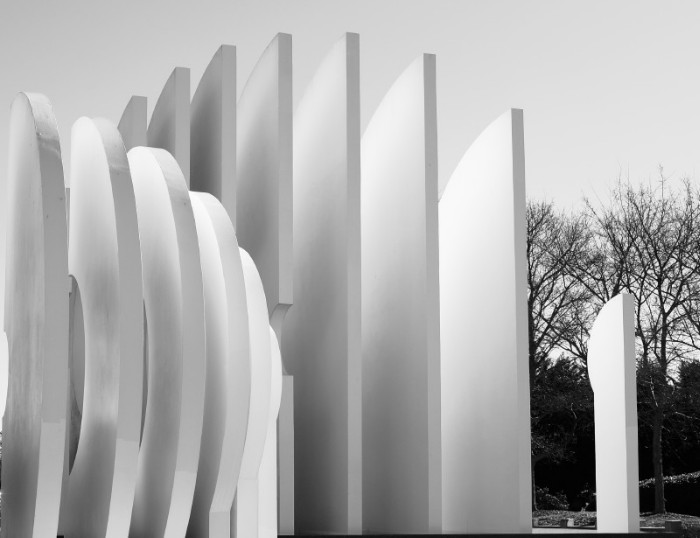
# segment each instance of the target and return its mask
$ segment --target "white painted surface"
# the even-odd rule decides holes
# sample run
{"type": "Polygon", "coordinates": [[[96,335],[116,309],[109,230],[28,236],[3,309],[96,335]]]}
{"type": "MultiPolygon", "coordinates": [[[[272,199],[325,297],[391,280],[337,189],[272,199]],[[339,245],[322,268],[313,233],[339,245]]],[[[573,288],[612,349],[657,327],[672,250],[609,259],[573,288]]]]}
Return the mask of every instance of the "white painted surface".
{"type": "Polygon", "coordinates": [[[588,349],[588,371],[594,395],[596,479],[597,532],[624,533],[639,532],[638,443],[635,346],[634,337],[634,298],[628,294],[620,294],[608,301],[600,311],[591,330],[588,349]]]}
{"type": "Polygon", "coordinates": [[[268,428],[270,409],[272,402],[272,363],[267,306],[261,279],[252,259],[245,250],[240,249],[246,290],[249,331],[251,371],[251,393],[246,436],[237,491],[232,510],[232,537],[245,538],[257,538],[259,534],[258,500],[259,474],[268,428]]]}
{"type": "Polygon", "coordinates": [[[132,96],[127,105],[118,124],[118,129],[121,135],[126,151],[134,147],[148,145],[147,136],[147,98],[143,96],[132,96]]]}
{"type": "Polygon", "coordinates": [[[147,323],[148,361],[148,397],[143,435],[139,456],[136,494],[129,536],[148,538],[156,536],[183,536],[186,531],[191,509],[199,458],[203,415],[206,365],[204,300],[199,250],[194,218],[185,180],[174,158],[165,150],[136,147],[128,153],[134,188],[142,253],[144,301],[147,323]]]}
{"type": "Polygon", "coordinates": [[[259,482],[258,497],[259,537],[264,538],[278,538],[278,512],[277,508],[278,494],[277,482],[278,478],[277,465],[277,420],[281,402],[282,392],[282,361],[278,342],[274,330],[270,326],[271,368],[271,400],[268,421],[267,435],[259,472],[259,482]]]}
{"type": "Polygon", "coordinates": [[[57,532],[65,446],[68,378],[68,268],[65,190],[58,130],[50,102],[41,94],[19,94],[13,101],[10,114],[5,287],[4,320],[9,352],[9,381],[7,405],[3,421],[2,503],[3,507],[2,538],[55,536],[57,532]]]}
{"type": "Polygon", "coordinates": [[[235,226],[236,219],[236,47],[223,44],[214,55],[201,78],[192,100],[190,133],[191,141],[191,179],[190,188],[195,191],[208,192],[221,201],[235,226]]]}
{"type": "Polygon", "coordinates": [[[239,476],[247,427],[250,398],[250,363],[248,317],[242,262],[233,226],[223,205],[211,195],[204,193],[189,193],[197,227],[205,297],[207,373],[205,406],[202,439],[194,498],[187,535],[191,537],[230,537],[230,512],[239,476]]]}
{"type": "Polygon", "coordinates": [[[168,150],[175,158],[184,176],[188,189],[190,182],[190,72],[188,68],[176,67],[166,82],[153,110],[147,130],[147,146],[168,150]]]}
{"type": "Polygon", "coordinates": [[[531,533],[530,431],[526,301],[526,240],[524,162],[522,110],[510,110],[493,122],[471,146],[453,174],[439,204],[440,232],[440,279],[443,488],[443,532],[472,533],[531,533]]]}
{"type": "Polygon", "coordinates": [[[292,213],[293,206],[292,191],[292,37],[287,34],[278,34],[264,51],[253,70],[238,102],[237,172],[236,177],[237,185],[235,223],[241,246],[249,252],[259,270],[265,289],[271,323],[279,339],[286,311],[292,303],[293,274],[292,213]]]}
{"type": "Polygon", "coordinates": [[[77,283],[84,330],[84,347],[79,354],[84,358],[84,391],[79,445],[68,481],[61,510],[61,530],[69,536],[124,536],[128,533],[134,497],[142,416],[143,350],[143,306],[141,256],[134,191],[125,149],[116,126],[106,120],[81,118],[73,125],[71,143],[71,226],[69,232],[69,271],[77,283]]]}
{"type": "Polygon", "coordinates": [[[371,120],[362,138],[362,337],[364,528],[372,532],[411,533],[441,532],[439,345],[437,190],[437,142],[435,76],[435,56],[423,54],[407,68],[387,93],[371,120]]]}
{"type": "Polygon", "coordinates": [[[331,50],[322,63],[296,109],[294,120],[293,208],[294,256],[294,304],[285,321],[281,345],[285,369],[294,376],[296,532],[353,534],[362,532],[362,467],[360,311],[360,168],[359,35],[347,33],[331,50]]]}

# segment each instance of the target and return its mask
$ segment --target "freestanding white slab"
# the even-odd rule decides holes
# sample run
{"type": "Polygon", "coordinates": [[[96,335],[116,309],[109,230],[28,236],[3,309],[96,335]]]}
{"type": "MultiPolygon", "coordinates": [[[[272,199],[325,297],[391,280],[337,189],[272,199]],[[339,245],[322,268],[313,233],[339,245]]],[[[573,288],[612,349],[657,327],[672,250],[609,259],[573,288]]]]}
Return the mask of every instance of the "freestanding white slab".
{"type": "Polygon", "coordinates": [[[248,79],[238,104],[236,228],[241,246],[249,252],[259,270],[265,290],[271,322],[278,338],[286,311],[292,303],[293,276],[292,207],[292,37],[287,34],[278,34],[264,51],[248,79]]]}
{"type": "Polygon", "coordinates": [[[364,527],[371,532],[414,533],[440,532],[441,528],[440,451],[439,332],[437,194],[437,149],[435,59],[434,55],[421,55],[397,80],[381,102],[362,138],[362,336],[364,527]]]}
{"type": "Polygon", "coordinates": [[[61,529],[64,534],[77,537],[128,535],[134,496],[141,427],[143,368],[143,307],[141,257],[134,192],[125,149],[116,126],[105,120],[81,118],[73,126],[71,144],[71,224],[69,232],[69,271],[77,283],[84,330],[84,392],[79,445],[68,481],[61,510],[61,529]]]}
{"type": "Polygon", "coordinates": [[[187,528],[192,502],[198,465],[203,417],[206,363],[204,299],[198,242],[189,195],[183,175],[173,157],[166,150],[138,147],[129,151],[128,157],[134,185],[142,258],[144,302],[147,324],[147,403],[143,436],[139,455],[136,492],[129,535],[133,537],[183,536],[187,528]]]}
{"type": "Polygon", "coordinates": [[[294,121],[293,218],[294,244],[294,304],[285,321],[281,345],[285,368],[294,376],[296,533],[362,533],[362,414],[360,326],[360,160],[359,41],[358,34],[346,34],[331,50],[317,71],[295,113],[294,121]]]}
{"type": "Polygon", "coordinates": [[[208,192],[220,200],[228,212],[232,222],[236,222],[236,47],[228,45],[222,45],[215,54],[206,69],[200,81],[191,103],[191,190],[208,192]]]}
{"type": "Polygon", "coordinates": [[[639,532],[638,439],[634,326],[634,300],[631,295],[624,293],[613,298],[604,305],[596,319],[590,333],[587,366],[594,397],[596,478],[597,532],[626,533],[639,532]]]}
{"type": "Polygon", "coordinates": [[[440,279],[443,489],[443,528],[445,533],[531,533],[530,429],[526,297],[526,212],[522,110],[510,110],[493,122],[470,147],[450,179],[439,204],[440,248],[440,279]]]}
{"type": "Polygon", "coordinates": [[[278,538],[278,491],[277,484],[278,480],[277,463],[278,446],[277,439],[277,423],[282,393],[282,361],[278,342],[274,330],[270,326],[271,368],[271,400],[266,440],[259,471],[258,504],[259,537],[264,538],[278,538]]]}
{"type": "Polygon", "coordinates": [[[147,132],[148,146],[166,149],[174,156],[184,176],[188,189],[190,184],[190,72],[188,68],[176,67],[165,84],[152,113],[147,132]]]}
{"type": "Polygon", "coordinates": [[[230,513],[239,476],[247,427],[250,401],[251,377],[248,313],[242,263],[234,228],[225,209],[217,199],[207,193],[190,193],[197,228],[205,294],[207,373],[205,406],[202,439],[193,504],[187,532],[188,537],[229,537],[231,532],[230,513]]]}
{"type": "Polygon", "coordinates": [[[272,398],[272,362],[266,302],[262,282],[252,259],[245,250],[240,248],[246,289],[250,347],[251,381],[250,403],[245,443],[236,494],[232,510],[232,537],[243,538],[258,538],[260,529],[259,520],[259,473],[267,435],[272,398]]]}
{"type": "MultiPolygon", "coordinates": [[[[287,34],[278,34],[264,51],[249,77],[237,106],[237,136],[236,209],[235,213],[237,234],[242,247],[248,251],[259,269],[265,290],[271,324],[280,342],[283,322],[292,301],[293,282],[292,157],[292,37],[287,34]]],[[[294,455],[293,376],[284,375],[282,405],[279,415],[279,470],[279,533],[294,534],[294,455]]]]}
{"type": "Polygon", "coordinates": [[[121,135],[126,151],[134,147],[148,145],[147,136],[147,98],[143,96],[132,96],[127,105],[118,124],[118,129],[121,135]]]}
{"type": "Polygon", "coordinates": [[[41,94],[19,94],[12,103],[9,131],[5,293],[5,330],[8,341],[9,363],[9,388],[3,424],[2,506],[2,538],[57,536],[65,445],[68,378],[68,268],[65,190],[58,130],[50,102],[41,94]]]}

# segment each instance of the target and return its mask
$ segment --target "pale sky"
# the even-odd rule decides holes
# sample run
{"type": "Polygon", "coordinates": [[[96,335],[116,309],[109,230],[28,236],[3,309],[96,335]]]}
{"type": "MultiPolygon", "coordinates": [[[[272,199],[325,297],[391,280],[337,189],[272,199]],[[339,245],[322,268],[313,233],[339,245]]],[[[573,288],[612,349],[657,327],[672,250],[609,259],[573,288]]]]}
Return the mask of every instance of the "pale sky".
{"type": "Polygon", "coordinates": [[[333,0],[137,1],[133,0],[40,2],[11,0],[0,6],[0,202],[0,261],[4,260],[5,178],[7,167],[7,122],[12,99],[18,91],[42,92],[52,101],[59,125],[66,169],[72,123],[81,116],[102,116],[117,122],[131,94],[147,95],[150,112],[173,66],[191,67],[192,90],[220,43],[237,45],[239,92],[258,57],[277,32],[293,34],[294,98],[296,103],[328,48],[346,31],[360,33],[362,122],[364,128],[382,96],[401,72],[421,52],[437,54],[439,173],[443,187],[463,154],[482,129],[509,107],[524,108],[527,188],[529,198],[549,198],[564,207],[577,206],[583,194],[603,196],[620,173],[636,182],[657,178],[659,163],[672,178],[700,174],[700,31],[700,1],[687,1],[445,0],[333,0]]]}

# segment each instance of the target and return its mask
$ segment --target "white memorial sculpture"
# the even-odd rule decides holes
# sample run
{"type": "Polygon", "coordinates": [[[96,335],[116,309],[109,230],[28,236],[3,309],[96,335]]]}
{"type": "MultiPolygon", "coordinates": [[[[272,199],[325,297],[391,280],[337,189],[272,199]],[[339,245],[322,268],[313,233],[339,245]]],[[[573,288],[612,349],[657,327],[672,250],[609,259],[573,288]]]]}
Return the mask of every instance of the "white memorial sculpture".
{"type": "Polygon", "coordinates": [[[347,33],[331,50],[315,73],[294,114],[293,211],[294,248],[294,303],[285,320],[281,346],[284,367],[294,376],[295,500],[295,525],[297,533],[324,533],[353,534],[362,532],[362,409],[360,323],[360,115],[359,88],[359,35],[347,33]]]}
{"type": "Polygon", "coordinates": [[[134,537],[183,536],[187,528],[197,474],[203,418],[206,364],[204,299],[199,249],[194,217],[184,177],[174,158],[165,150],[137,147],[129,151],[128,156],[135,192],[143,271],[143,292],[146,320],[147,350],[147,402],[144,428],[139,457],[136,491],[129,535],[134,537]]]}
{"type": "Polygon", "coordinates": [[[443,531],[453,533],[531,533],[530,415],[527,338],[526,213],[522,111],[511,109],[487,127],[467,151],[448,182],[439,204],[442,412],[443,531]]]}
{"type": "MultiPolygon", "coordinates": [[[[237,233],[241,246],[248,251],[257,266],[264,285],[271,325],[275,331],[278,341],[282,341],[282,327],[286,313],[292,303],[293,282],[292,205],[292,37],[287,34],[278,34],[264,51],[250,75],[237,105],[237,130],[235,211],[230,213],[235,220],[237,233]]],[[[282,404],[279,416],[279,533],[294,534],[294,437],[293,376],[284,374],[282,404]]]]}
{"type": "Polygon", "coordinates": [[[438,261],[438,200],[435,56],[425,54],[414,61],[397,80],[381,102],[362,138],[362,284],[363,502],[364,526],[372,532],[428,533],[441,531],[440,372],[438,261]]]}
{"type": "Polygon", "coordinates": [[[106,120],[81,118],[73,126],[71,141],[71,214],[69,234],[69,270],[77,285],[75,300],[79,302],[84,330],[79,329],[85,341],[81,355],[90,359],[84,363],[84,391],[79,445],[63,495],[60,530],[68,536],[124,536],[128,533],[134,497],[141,430],[144,332],[141,257],[134,192],[126,152],[116,127],[106,120]]]}
{"type": "Polygon", "coordinates": [[[224,207],[213,196],[203,193],[190,193],[197,228],[204,286],[206,331],[206,392],[202,438],[192,510],[188,527],[188,537],[230,536],[230,512],[239,476],[248,420],[251,385],[251,370],[247,303],[241,256],[233,226],[224,207]]]}
{"type": "MultiPolygon", "coordinates": [[[[190,152],[191,181],[190,186],[191,190],[209,193],[217,198],[225,207],[232,222],[236,224],[236,52],[235,46],[222,45],[217,51],[204,72],[193,97],[190,110],[191,122],[186,126],[189,130],[191,143],[190,152]]],[[[189,86],[186,94],[189,96],[189,86]]]]}
{"type": "Polygon", "coordinates": [[[147,130],[147,138],[148,146],[168,150],[175,158],[184,176],[188,189],[190,184],[190,72],[188,68],[176,67],[166,82],[153,110],[147,130]]]}
{"type": "MultiPolygon", "coordinates": [[[[526,296],[526,217],[522,111],[509,110],[486,129],[464,155],[438,204],[435,57],[422,54],[393,84],[360,138],[359,35],[347,34],[328,52],[292,115],[292,36],[279,33],[263,52],[236,104],[236,48],[222,45],[211,60],[190,103],[189,69],[174,69],[147,124],[146,97],[132,96],[117,127],[105,120],[78,119],[72,132],[70,189],[65,187],[57,127],[49,101],[39,94],[20,94],[13,103],[10,121],[5,298],[9,385],[3,425],[2,538],[37,537],[230,538],[271,538],[278,534],[440,533],[531,533],[531,492],[526,296]]],[[[620,295],[603,307],[590,335],[588,366],[595,396],[598,527],[603,532],[638,532],[637,438],[632,298],[620,295]]]]}
{"type": "Polygon", "coordinates": [[[58,524],[65,447],[68,383],[68,267],[65,189],[58,131],[50,101],[41,94],[19,94],[13,102],[10,117],[7,217],[4,329],[7,336],[9,356],[9,382],[6,408],[3,420],[2,481],[2,538],[55,536],[58,524]]]}
{"type": "Polygon", "coordinates": [[[588,372],[594,396],[597,531],[607,533],[639,533],[638,440],[634,328],[635,324],[634,300],[631,295],[624,293],[614,297],[605,304],[597,316],[590,333],[587,361],[588,372]]]}
{"type": "Polygon", "coordinates": [[[118,124],[118,129],[122,138],[123,143],[127,152],[134,147],[148,145],[147,136],[147,98],[142,96],[132,96],[127,105],[118,124]]]}

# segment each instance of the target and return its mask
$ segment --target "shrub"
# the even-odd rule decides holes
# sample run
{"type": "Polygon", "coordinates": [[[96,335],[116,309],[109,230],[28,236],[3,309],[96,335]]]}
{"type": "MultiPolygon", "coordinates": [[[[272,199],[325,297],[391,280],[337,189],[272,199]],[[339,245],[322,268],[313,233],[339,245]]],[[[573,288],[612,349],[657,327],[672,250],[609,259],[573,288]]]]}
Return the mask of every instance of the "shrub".
{"type": "MultiPolygon", "coordinates": [[[[664,477],[664,490],[666,502],[666,509],[671,512],[700,516],[700,503],[696,500],[700,498],[700,471],[664,477]]],[[[655,478],[639,481],[640,493],[640,508],[642,512],[650,511],[654,511],[654,498],[655,478]]]]}
{"type": "Polygon", "coordinates": [[[536,487],[536,500],[538,509],[543,510],[568,510],[569,506],[567,498],[563,492],[551,493],[547,487],[536,487]]]}

